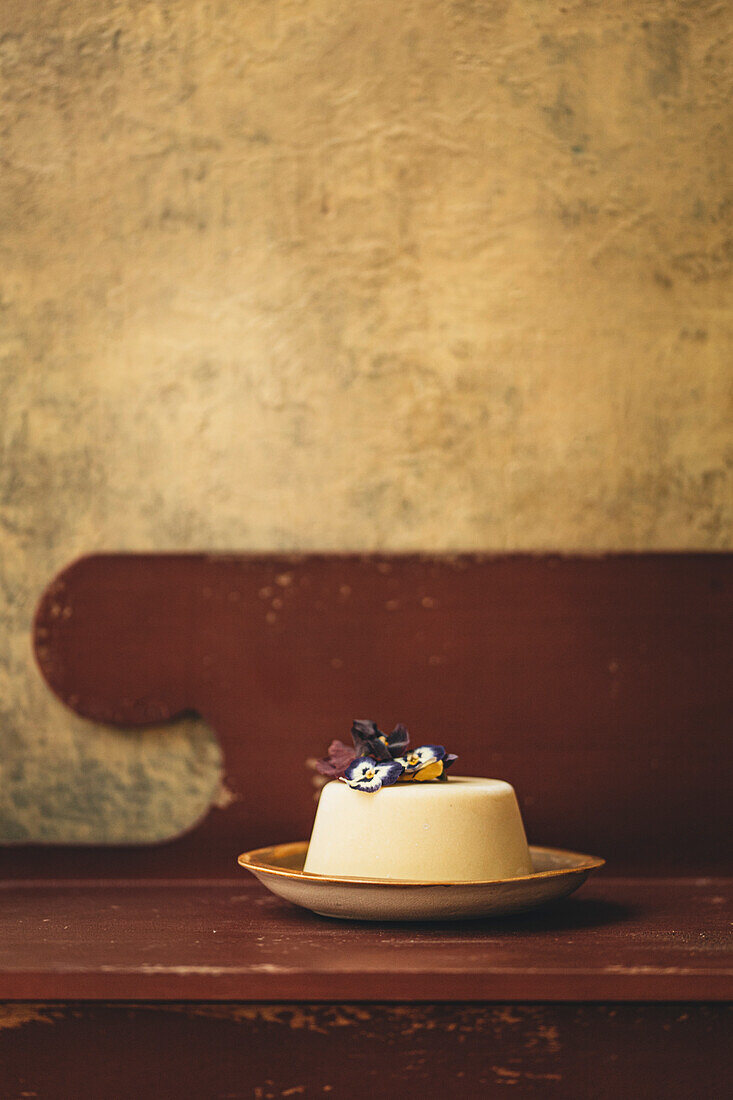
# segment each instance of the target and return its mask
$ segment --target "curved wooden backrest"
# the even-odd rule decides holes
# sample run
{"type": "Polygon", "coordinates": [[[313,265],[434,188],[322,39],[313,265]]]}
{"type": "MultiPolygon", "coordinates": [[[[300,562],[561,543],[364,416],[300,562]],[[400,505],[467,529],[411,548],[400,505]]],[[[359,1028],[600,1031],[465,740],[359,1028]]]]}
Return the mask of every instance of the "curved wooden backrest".
{"type": "Polygon", "coordinates": [[[224,747],[228,785],[241,797],[210,815],[192,834],[166,847],[167,857],[192,873],[231,872],[233,854],[247,847],[307,837],[314,810],[313,791],[305,760],[322,754],[332,737],[348,738],[352,717],[372,717],[385,727],[404,720],[416,743],[441,742],[460,754],[457,772],[507,778],[518,790],[531,841],[603,854],[618,865],[654,867],[713,866],[722,858],[731,827],[730,748],[733,654],[733,554],[656,554],[585,557],[533,556],[395,556],[168,554],[107,554],[80,559],[54,579],[40,601],[33,633],[38,664],[51,689],[78,714],[106,723],[144,725],[196,710],[215,729],[224,747]]]}

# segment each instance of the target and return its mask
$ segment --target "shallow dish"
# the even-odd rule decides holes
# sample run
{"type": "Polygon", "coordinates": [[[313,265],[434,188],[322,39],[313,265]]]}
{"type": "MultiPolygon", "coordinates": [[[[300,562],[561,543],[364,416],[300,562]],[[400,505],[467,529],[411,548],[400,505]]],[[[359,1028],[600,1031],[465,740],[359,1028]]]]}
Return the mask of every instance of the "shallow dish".
{"type": "Polygon", "coordinates": [[[590,872],[603,866],[605,861],[597,857],[562,850],[530,846],[533,872],[525,876],[481,882],[429,882],[331,877],[302,871],[308,842],[296,842],[250,851],[239,856],[238,863],[251,872],[274,894],[296,905],[307,908],[323,916],[373,921],[443,920],[502,915],[524,911],[569,895],[584,882],[590,872]]]}

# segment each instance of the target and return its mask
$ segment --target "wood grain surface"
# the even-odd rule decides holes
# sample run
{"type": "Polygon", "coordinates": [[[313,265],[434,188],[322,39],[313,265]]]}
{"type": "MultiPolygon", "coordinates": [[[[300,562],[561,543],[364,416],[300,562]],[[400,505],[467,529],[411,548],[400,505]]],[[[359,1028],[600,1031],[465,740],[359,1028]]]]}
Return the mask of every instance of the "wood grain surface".
{"type": "Polygon", "coordinates": [[[7,882],[0,890],[0,999],[324,1000],[435,1001],[656,1001],[733,999],[730,879],[591,879],[576,896],[542,910],[503,919],[421,924],[373,924],[327,919],[285,904],[243,873],[240,881],[119,882],[7,882]]]}

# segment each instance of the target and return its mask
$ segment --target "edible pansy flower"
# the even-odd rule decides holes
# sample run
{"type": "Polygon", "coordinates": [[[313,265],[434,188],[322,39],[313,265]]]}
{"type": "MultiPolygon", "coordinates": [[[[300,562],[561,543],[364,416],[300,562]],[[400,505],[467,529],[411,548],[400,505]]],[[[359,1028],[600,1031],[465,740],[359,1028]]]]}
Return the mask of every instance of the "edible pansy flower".
{"type": "Polygon", "coordinates": [[[326,757],[312,763],[316,771],[328,779],[342,779],[357,789],[375,791],[400,779],[421,782],[436,779],[445,780],[447,770],[457,758],[455,754],[446,753],[442,746],[424,745],[408,753],[409,735],[405,726],[399,722],[390,734],[385,735],[373,720],[354,720],[351,732],[354,748],[339,740],[332,741],[326,757]],[[362,767],[365,760],[387,768],[395,762],[400,770],[365,776],[364,768],[371,771],[371,765],[362,767]],[[351,769],[360,764],[359,774],[351,769]],[[380,776],[380,782],[376,785],[374,780],[380,776]]]}
{"type": "Polygon", "coordinates": [[[352,788],[363,792],[374,793],[382,787],[394,784],[400,777],[403,770],[401,765],[395,761],[381,762],[369,756],[356,758],[346,769],[341,781],[346,783],[352,788]]]}
{"type": "Polygon", "coordinates": [[[447,754],[444,746],[434,745],[426,745],[413,749],[397,760],[405,768],[401,780],[421,782],[441,778],[446,770],[457,758],[454,754],[447,754]]]}
{"type": "Polygon", "coordinates": [[[396,725],[392,733],[386,735],[380,730],[375,722],[370,720],[355,720],[352,725],[351,733],[357,757],[369,755],[381,762],[387,762],[397,757],[404,752],[409,743],[409,735],[405,726],[401,723],[396,725]]]}

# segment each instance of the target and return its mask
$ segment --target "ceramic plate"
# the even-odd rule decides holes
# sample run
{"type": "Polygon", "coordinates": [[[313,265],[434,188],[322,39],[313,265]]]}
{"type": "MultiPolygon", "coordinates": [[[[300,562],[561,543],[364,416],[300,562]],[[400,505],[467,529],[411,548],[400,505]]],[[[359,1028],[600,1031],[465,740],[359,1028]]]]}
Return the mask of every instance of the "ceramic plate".
{"type": "Polygon", "coordinates": [[[534,872],[528,875],[514,878],[475,882],[447,882],[443,883],[334,877],[302,872],[308,842],[298,842],[254,850],[239,856],[238,863],[251,872],[272,892],[281,898],[325,916],[364,920],[446,920],[509,914],[523,911],[569,895],[582,884],[590,872],[603,866],[604,859],[568,851],[538,847],[530,847],[534,872]]]}

